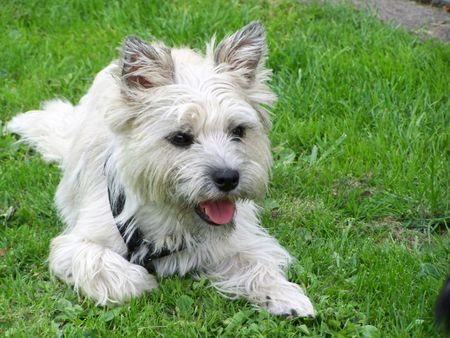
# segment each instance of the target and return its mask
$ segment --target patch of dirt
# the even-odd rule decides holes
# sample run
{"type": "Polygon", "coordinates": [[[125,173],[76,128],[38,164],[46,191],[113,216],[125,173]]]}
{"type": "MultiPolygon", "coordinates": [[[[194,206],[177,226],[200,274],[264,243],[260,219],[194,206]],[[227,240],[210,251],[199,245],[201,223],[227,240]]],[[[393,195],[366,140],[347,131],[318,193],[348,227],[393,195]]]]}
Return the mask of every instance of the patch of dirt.
{"type": "Polygon", "coordinates": [[[319,210],[324,210],[325,206],[322,200],[318,199],[307,199],[293,198],[288,200],[286,199],[280,200],[278,206],[271,208],[270,215],[273,220],[282,218],[287,215],[289,215],[297,220],[300,217],[304,217],[319,210]]]}
{"type": "Polygon", "coordinates": [[[410,30],[417,33],[424,33],[439,39],[446,41],[450,41],[450,15],[440,7],[434,7],[430,5],[421,4],[408,0],[352,0],[359,8],[369,8],[377,13],[381,20],[395,23],[405,27],[410,30]]]}
{"type": "Polygon", "coordinates": [[[393,241],[397,243],[402,243],[406,248],[412,249],[420,247],[424,245],[432,243],[432,237],[427,236],[425,233],[415,230],[407,228],[404,224],[390,216],[387,216],[379,220],[368,223],[366,231],[370,232],[374,235],[378,236],[378,241],[382,242],[387,241],[393,241]]]}
{"type": "Polygon", "coordinates": [[[368,174],[362,177],[347,177],[337,180],[333,183],[332,190],[332,195],[336,198],[340,198],[347,199],[351,193],[356,191],[361,198],[372,196],[377,189],[369,184],[372,178],[372,173],[368,173],[368,174]]]}
{"type": "MultiPolygon", "coordinates": [[[[446,42],[450,41],[450,14],[446,10],[446,1],[443,6],[434,6],[427,4],[418,3],[410,0],[350,0],[358,8],[372,10],[376,13],[380,19],[403,27],[418,34],[436,38],[446,42]]],[[[323,5],[329,2],[339,3],[348,2],[348,0],[331,0],[329,1],[322,1],[323,5]]],[[[300,1],[305,3],[311,1],[300,1]]]]}

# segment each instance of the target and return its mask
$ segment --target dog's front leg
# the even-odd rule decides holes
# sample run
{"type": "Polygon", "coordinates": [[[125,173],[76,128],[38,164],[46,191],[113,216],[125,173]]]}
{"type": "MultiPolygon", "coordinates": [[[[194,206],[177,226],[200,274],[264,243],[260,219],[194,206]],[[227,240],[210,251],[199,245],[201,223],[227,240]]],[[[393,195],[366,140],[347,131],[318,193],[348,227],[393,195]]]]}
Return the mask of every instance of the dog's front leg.
{"type": "Polygon", "coordinates": [[[221,292],[238,297],[243,296],[259,307],[266,308],[271,314],[280,315],[306,317],[315,317],[315,312],[312,303],[297,284],[288,281],[283,270],[283,266],[289,258],[287,252],[273,239],[268,236],[263,238],[248,241],[248,245],[228,258],[210,266],[206,272],[216,288],[221,292]]]}
{"type": "Polygon", "coordinates": [[[50,268],[53,274],[67,283],[74,285],[75,289],[79,289],[90,298],[97,302],[97,304],[102,305],[120,304],[134,297],[136,297],[158,286],[156,280],[153,275],[150,275],[144,267],[130,263],[118,253],[108,248],[75,234],[67,234],[56,237],[52,240],[49,260],[50,268]]]}

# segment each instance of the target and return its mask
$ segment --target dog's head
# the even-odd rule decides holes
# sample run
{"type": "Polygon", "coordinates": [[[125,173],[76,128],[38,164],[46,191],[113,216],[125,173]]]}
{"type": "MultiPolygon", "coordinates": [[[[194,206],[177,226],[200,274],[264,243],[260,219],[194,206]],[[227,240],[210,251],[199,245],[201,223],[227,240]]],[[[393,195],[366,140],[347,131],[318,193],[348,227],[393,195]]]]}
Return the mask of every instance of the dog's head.
{"type": "Polygon", "coordinates": [[[143,200],[169,204],[198,215],[200,219],[211,224],[231,224],[235,211],[235,202],[240,199],[256,199],[262,197],[266,191],[271,163],[271,158],[268,134],[271,124],[266,108],[274,102],[275,96],[266,84],[270,77],[270,71],[264,68],[267,50],[264,29],[260,23],[251,23],[222,41],[216,46],[214,40],[208,45],[205,57],[189,49],[170,49],[159,43],[151,45],[135,37],[128,37],[123,44],[120,65],[121,107],[110,112],[107,117],[112,130],[118,137],[116,149],[122,177],[133,192],[143,200]]]}

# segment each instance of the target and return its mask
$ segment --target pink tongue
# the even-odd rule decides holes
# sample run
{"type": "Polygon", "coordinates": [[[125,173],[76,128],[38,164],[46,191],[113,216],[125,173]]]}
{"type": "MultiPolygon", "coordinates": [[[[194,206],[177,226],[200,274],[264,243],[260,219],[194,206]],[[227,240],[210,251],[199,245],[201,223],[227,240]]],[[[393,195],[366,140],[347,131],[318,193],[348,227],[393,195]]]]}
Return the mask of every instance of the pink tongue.
{"type": "Polygon", "coordinates": [[[234,216],[235,210],[235,206],[232,201],[226,200],[220,201],[207,201],[200,203],[200,206],[211,221],[217,224],[226,224],[230,223],[234,216]]]}

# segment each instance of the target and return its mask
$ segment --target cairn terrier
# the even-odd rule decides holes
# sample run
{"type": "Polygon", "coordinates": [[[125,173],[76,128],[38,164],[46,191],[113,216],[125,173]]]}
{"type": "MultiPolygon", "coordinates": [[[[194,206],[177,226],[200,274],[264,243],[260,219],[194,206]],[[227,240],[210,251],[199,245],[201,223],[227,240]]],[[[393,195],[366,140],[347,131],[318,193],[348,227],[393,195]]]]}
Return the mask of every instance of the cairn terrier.
{"type": "Polygon", "coordinates": [[[52,240],[49,259],[50,270],[56,276],[101,305],[119,304],[157,288],[156,276],[183,275],[192,272],[207,277],[220,292],[232,297],[244,297],[257,306],[277,315],[312,317],[315,313],[311,302],[299,286],[286,280],[285,270],[292,259],[285,249],[260,226],[257,204],[266,192],[271,165],[270,145],[268,135],[271,125],[268,109],[276,98],[267,83],[272,73],[265,66],[267,51],[264,27],[259,22],[253,22],[215,45],[214,39],[208,44],[204,55],[186,48],[169,48],[159,42],[149,44],[135,36],[126,38],[121,48],[121,56],[98,74],[88,92],[77,106],[61,99],[45,103],[42,110],[18,114],[6,127],[37,149],[48,162],[57,162],[63,173],[56,195],[56,204],[66,227],[62,234],[52,240]]]}

